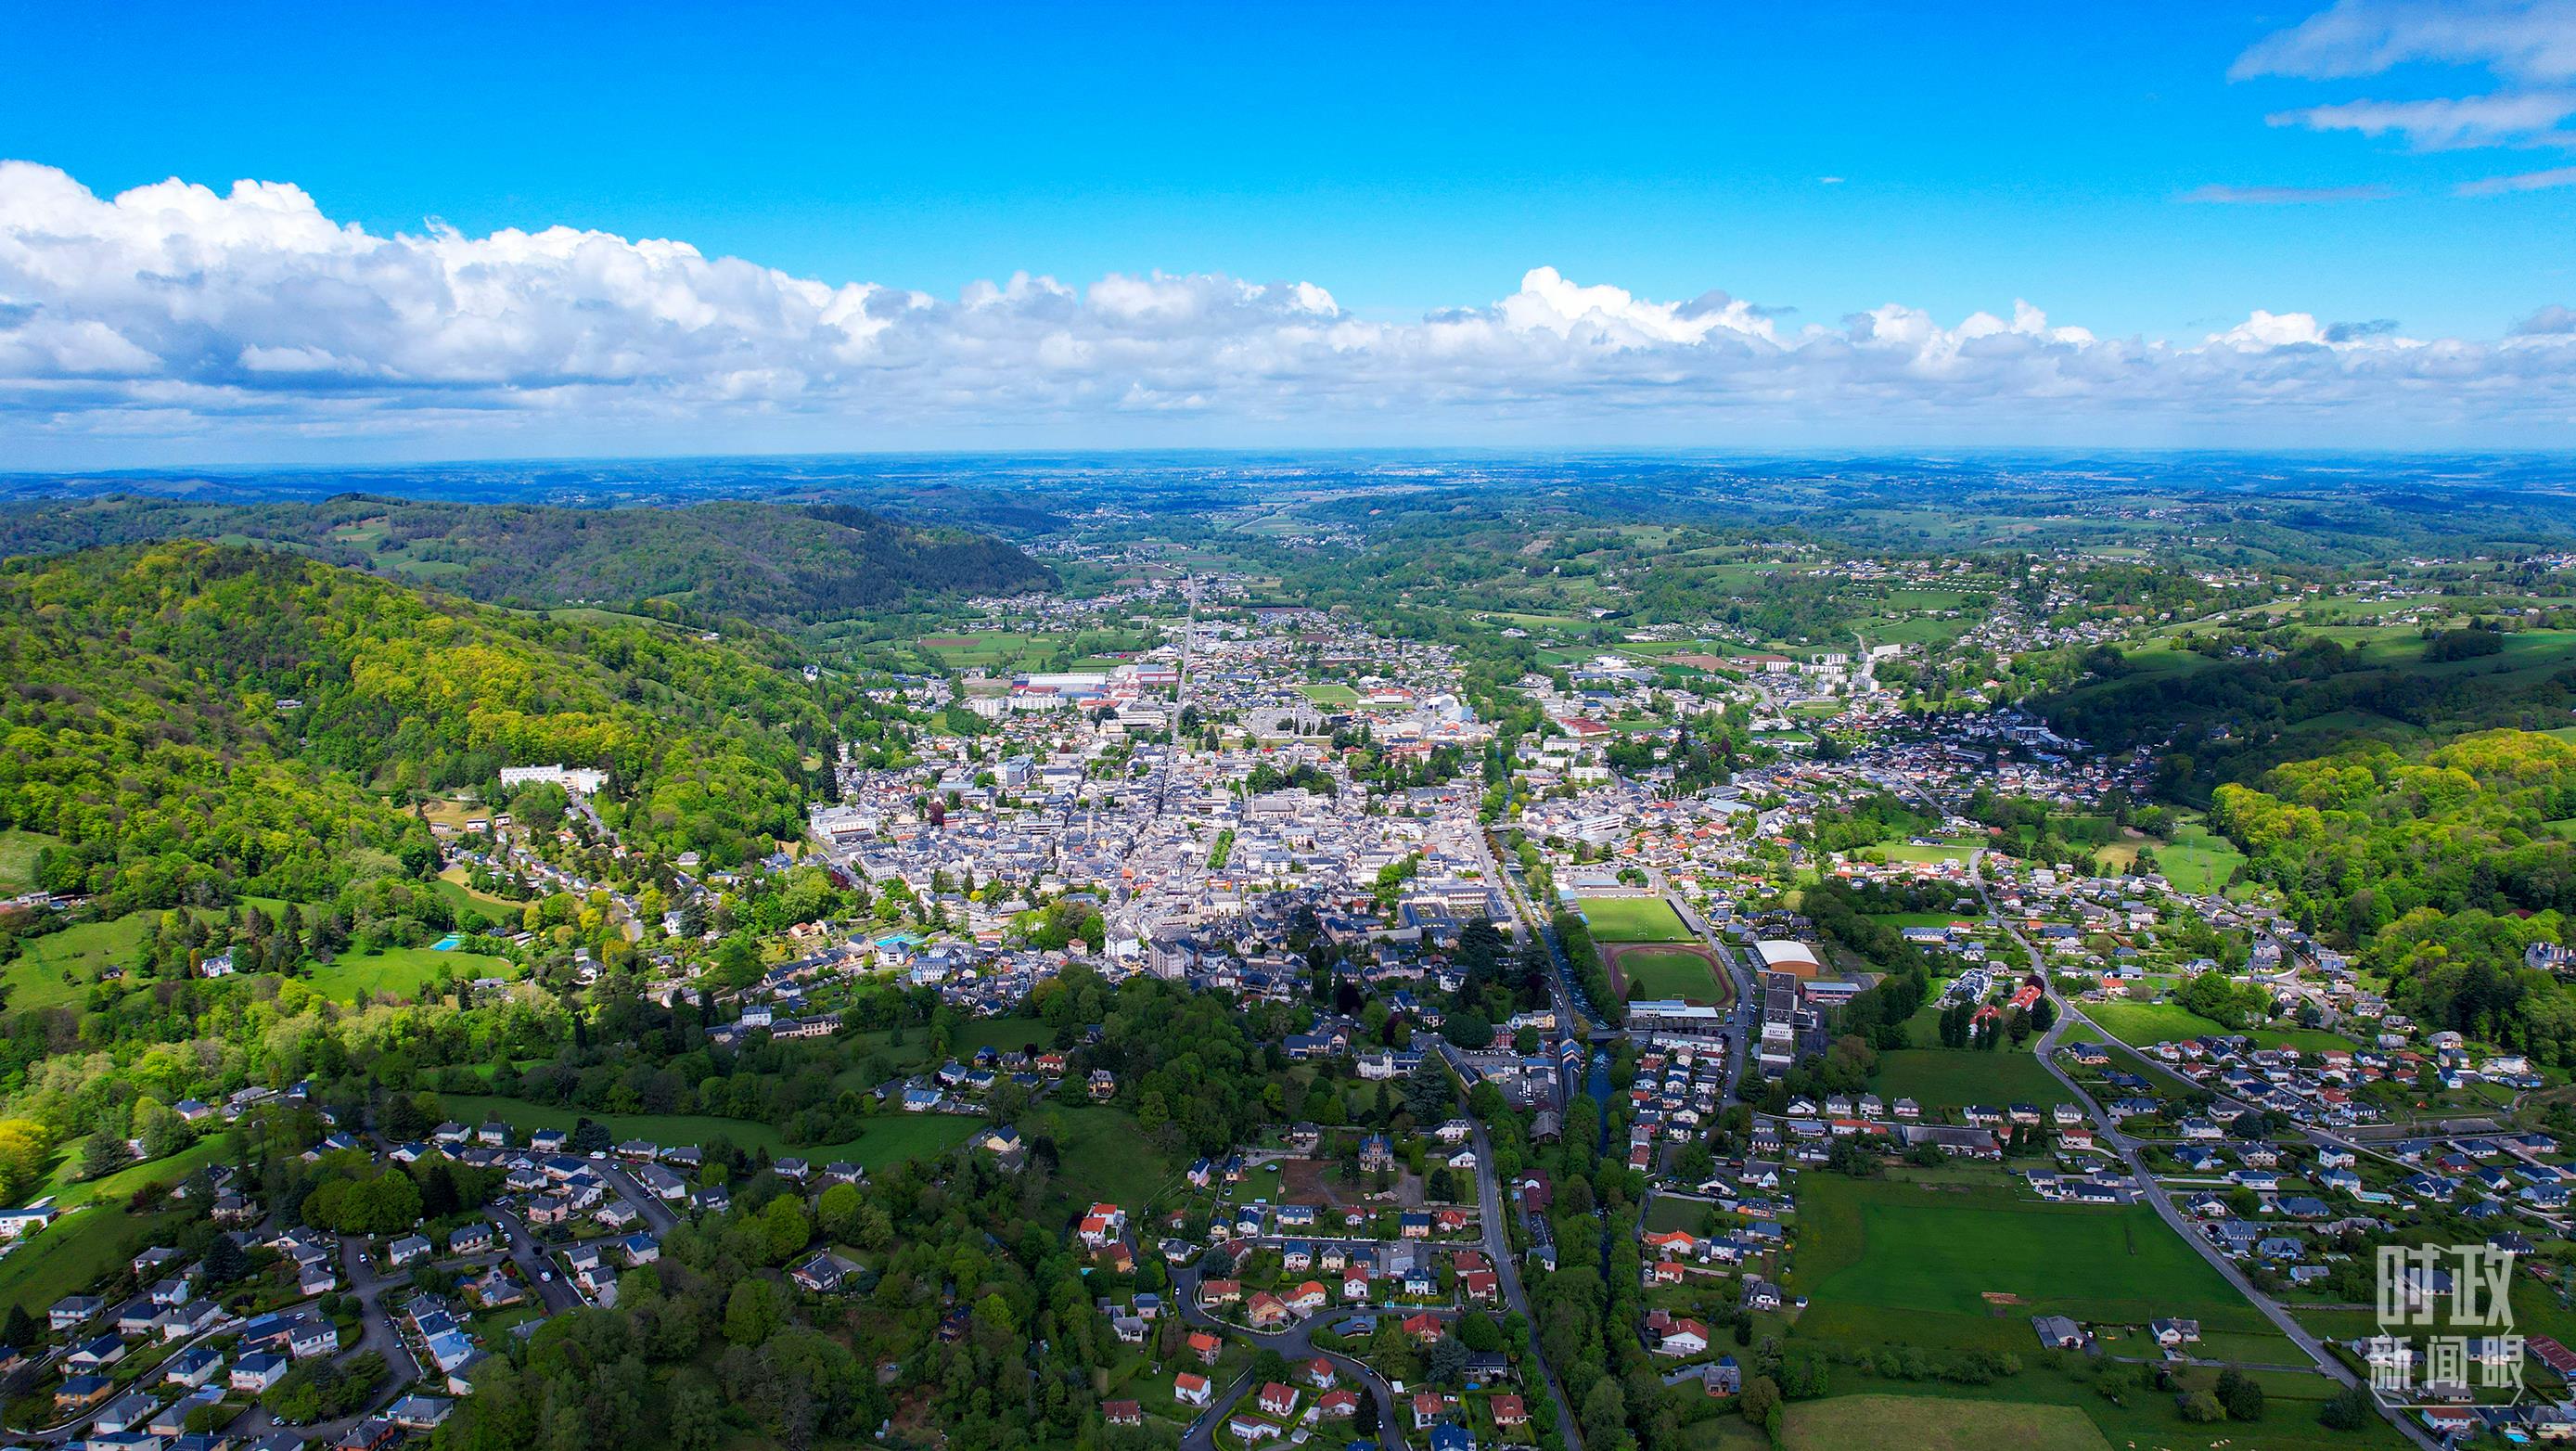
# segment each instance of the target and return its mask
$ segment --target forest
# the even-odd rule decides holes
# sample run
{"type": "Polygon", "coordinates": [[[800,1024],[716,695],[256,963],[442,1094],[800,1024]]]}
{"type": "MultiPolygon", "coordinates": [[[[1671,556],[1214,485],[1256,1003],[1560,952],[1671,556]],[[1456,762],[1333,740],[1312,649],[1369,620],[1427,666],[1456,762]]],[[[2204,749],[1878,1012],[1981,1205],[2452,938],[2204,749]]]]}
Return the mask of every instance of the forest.
{"type": "Polygon", "coordinates": [[[736,862],[801,829],[808,754],[833,738],[819,690],[732,647],[649,624],[549,621],[437,596],[276,551],[178,541],[0,565],[0,731],[0,825],[49,836],[40,886],[99,898],[102,911],[222,904],[249,895],[318,902],[369,876],[423,874],[438,856],[427,829],[402,809],[412,792],[491,786],[508,762],[604,766],[611,782],[598,807],[605,822],[647,849],[736,862]]]}
{"type": "Polygon", "coordinates": [[[2526,947],[2559,941],[2561,920],[2576,904],[2576,847],[2557,827],[2576,812],[2576,746],[2552,736],[2509,730],[2474,734],[2414,755],[2377,743],[2275,767],[2252,785],[2220,785],[2210,820],[2248,852],[2250,873],[2282,892],[2298,921],[2358,953],[2363,965],[2389,975],[2393,1000],[2425,1022],[2513,1046],[2550,1063],[2576,1062],[2576,1000],[2550,971],[2526,964],[2526,947]]]}

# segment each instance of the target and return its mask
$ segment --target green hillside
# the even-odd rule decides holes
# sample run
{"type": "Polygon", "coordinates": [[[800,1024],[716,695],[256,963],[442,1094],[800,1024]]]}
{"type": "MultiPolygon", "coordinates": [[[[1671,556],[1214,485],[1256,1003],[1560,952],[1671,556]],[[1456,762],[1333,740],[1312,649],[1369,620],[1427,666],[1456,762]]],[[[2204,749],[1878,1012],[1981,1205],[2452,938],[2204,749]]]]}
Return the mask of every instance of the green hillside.
{"type": "Polygon", "coordinates": [[[0,673],[13,687],[0,702],[0,830],[51,838],[31,865],[45,887],[98,894],[106,916],[137,908],[232,901],[244,894],[316,902],[367,876],[417,874],[435,854],[427,829],[396,806],[404,791],[489,784],[505,762],[559,762],[606,767],[612,783],[599,808],[635,845],[732,861],[801,826],[803,755],[830,732],[816,689],[737,648],[645,623],[545,621],[420,591],[277,551],[183,542],[100,550],[0,566],[0,673]]]}

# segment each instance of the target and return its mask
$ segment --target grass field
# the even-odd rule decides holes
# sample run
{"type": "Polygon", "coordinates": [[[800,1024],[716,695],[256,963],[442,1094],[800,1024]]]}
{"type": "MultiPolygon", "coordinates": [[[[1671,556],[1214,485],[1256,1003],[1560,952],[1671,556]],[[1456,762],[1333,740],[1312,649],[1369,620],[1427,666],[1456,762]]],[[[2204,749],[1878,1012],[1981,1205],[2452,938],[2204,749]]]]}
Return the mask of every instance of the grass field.
{"type": "Polygon", "coordinates": [[[84,1290],[114,1266],[177,1228],[188,1216],[178,1212],[138,1215],[128,1211],[125,1204],[137,1190],[152,1184],[170,1185],[220,1158],[221,1138],[210,1138],[165,1159],[124,1169],[95,1181],[74,1184],[63,1177],[74,1165],[68,1155],[46,1189],[57,1205],[72,1210],[42,1233],[19,1244],[0,1263],[0,1308],[17,1305],[40,1317],[47,1306],[64,1296],[84,1290]]]}
{"type": "Polygon", "coordinates": [[[2000,1107],[2021,1101],[2047,1108],[2072,1097],[2031,1052],[2004,1045],[1993,1050],[1917,1048],[1881,1052],[1873,1091],[1892,1104],[1900,1098],[1913,1098],[1927,1113],[1979,1104],[2000,1107]]]}
{"type": "Polygon", "coordinates": [[[0,983],[5,983],[10,1007],[18,1009],[63,1006],[80,1001],[102,968],[133,963],[151,917],[137,913],[109,921],[78,924],[25,942],[21,956],[0,974],[0,983]]]}
{"type": "Polygon", "coordinates": [[[1983,1451],[2008,1444],[2020,1451],[2107,1451],[2109,1441],[2084,1413],[2068,1406],[1895,1395],[1852,1395],[1789,1405],[1785,1419],[1784,1442],[1789,1451],[1840,1451],[1853,1447],[1874,1447],[1889,1451],[1983,1451]]]}
{"type": "MultiPolygon", "coordinates": [[[[881,1051],[894,1069],[906,1073],[933,1065],[929,1031],[918,1026],[904,1030],[903,1041],[897,1044],[893,1030],[881,1030],[855,1035],[851,1057],[861,1063],[837,1076],[836,1088],[873,1088],[863,1070],[864,1060],[881,1051]]],[[[986,1045],[1000,1051],[1023,1049],[1034,1042],[1042,1048],[1052,1042],[1052,1031],[1041,1019],[1008,1016],[969,1020],[960,1026],[948,1054],[964,1061],[986,1045]]]]}
{"type": "Polygon", "coordinates": [[[1688,942],[1692,938],[1670,906],[1661,897],[1579,896],[1576,905],[1597,943],[1645,942],[1688,942]]]}
{"type": "Polygon", "coordinates": [[[2037,1350],[2027,1317],[2055,1312],[2088,1322],[2142,1324],[2161,1315],[2197,1315],[2208,1329],[2262,1332],[2268,1323],[2145,1205],[2093,1209],[2025,1200],[1998,1176],[1992,1185],[1912,1182],[1900,1173],[1883,1180],[1856,1180],[1830,1173],[1801,1175],[1799,1262],[1790,1282],[1812,1298],[1799,1323],[1799,1334],[1862,1343],[1905,1343],[1948,1348],[1983,1346],[2030,1355],[2037,1350]],[[1999,1304],[1987,1295],[2015,1297],[1999,1304]]]}
{"type": "Polygon", "coordinates": [[[0,893],[12,895],[30,890],[35,884],[36,857],[39,851],[57,842],[57,838],[45,834],[9,829],[0,831],[0,893]]]}
{"type": "MultiPolygon", "coordinates": [[[[2175,1003],[2116,1002],[2081,1005],[2082,1014],[2124,1044],[2143,1046],[2232,1031],[2175,1003]]],[[[2354,1048],[2352,1040],[2331,1032],[2317,1029],[2266,1027],[2246,1032],[2261,1047],[2294,1047],[2304,1052],[2354,1048]]]]}
{"type": "Polygon", "coordinates": [[[1131,1112],[1108,1105],[1048,1103],[1035,1107],[1018,1121],[1025,1140],[1050,1136],[1058,1146],[1060,1185],[1069,1198],[1084,1202],[1101,1201],[1123,1204],[1138,1214],[1156,1195],[1179,1180],[1178,1169],[1148,1142],[1131,1112]]]}
{"type": "Polygon", "coordinates": [[[467,884],[467,873],[463,867],[450,867],[440,874],[434,888],[442,898],[450,902],[452,906],[469,906],[498,921],[516,921],[523,911],[524,904],[475,890],[467,884]]]}
{"type": "Polygon", "coordinates": [[[1915,845],[1909,838],[1897,837],[1876,844],[1867,849],[1879,853],[1890,863],[1917,863],[1966,862],[1975,851],[1976,843],[1959,841],[1944,841],[1929,846],[1915,845]]]}
{"type": "Polygon", "coordinates": [[[1720,1005],[1733,997],[1726,987],[1726,979],[1702,950],[1687,948],[1621,950],[1615,963],[1630,996],[1654,999],[1679,999],[1700,1005],[1720,1005]]]}
{"type": "Polygon", "coordinates": [[[2178,828],[2168,843],[2151,848],[2162,872],[2178,891],[2202,895],[2220,890],[2245,857],[2230,841],[2196,824],[2178,828]]]}
{"type": "Polygon", "coordinates": [[[385,994],[404,1001],[419,999],[424,989],[453,978],[469,980],[480,977],[516,977],[520,969],[505,958],[459,950],[441,952],[425,947],[392,948],[377,954],[347,953],[315,969],[308,980],[315,991],[333,1000],[353,1003],[385,994]]]}
{"type": "Polygon", "coordinates": [[[1358,693],[1349,686],[1331,683],[1304,683],[1296,687],[1299,693],[1318,706],[1345,708],[1356,706],[1359,702],[1358,693]]]}
{"type": "Polygon", "coordinates": [[[699,1115],[649,1115],[593,1114],[492,1095],[441,1095],[443,1111],[460,1122],[478,1123],[495,1117],[523,1134],[542,1128],[571,1129],[585,1116],[605,1125],[615,1139],[643,1138],[665,1146],[710,1143],[722,1138],[746,1150],[766,1149],[773,1157],[791,1155],[819,1163],[845,1159],[872,1170],[910,1158],[942,1154],[963,1142],[984,1125],[982,1120],[955,1114],[890,1114],[871,1120],[860,1138],[842,1143],[789,1146],[770,1125],[699,1115]]]}

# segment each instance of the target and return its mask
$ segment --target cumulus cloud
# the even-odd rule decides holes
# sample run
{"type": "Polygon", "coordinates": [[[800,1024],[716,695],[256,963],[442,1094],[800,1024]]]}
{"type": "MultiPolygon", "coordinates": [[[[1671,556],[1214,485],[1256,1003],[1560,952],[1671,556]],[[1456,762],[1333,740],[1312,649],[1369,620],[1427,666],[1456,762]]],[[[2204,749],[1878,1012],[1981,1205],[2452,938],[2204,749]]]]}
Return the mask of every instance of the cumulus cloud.
{"type": "Polygon", "coordinates": [[[1950,322],[1894,302],[1821,326],[1716,290],[1671,302],[1536,266],[1503,297],[1397,322],[1354,315],[1314,282],[1255,282],[1220,275],[1114,274],[1080,288],[1025,273],[945,297],[871,283],[827,283],[671,242],[560,228],[469,236],[442,225],[384,236],[332,219],[294,185],[243,181],[224,192],[172,180],[103,199],[52,167],[0,162],[0,437],[334,437],[388,433],[551,440],[577,429],[614,437],[829,438],[1078,438],[1151,443],[1192,419],[1242,435],[1462,437],[1493,427],[1576,422],[1669,438],[1686,425],[1720,438],[1750,419],[1826,436],[1860,422],[2024,439],[2146,418],[2182,431],[2289,419],[2562,426],[2576,407],[2576,335],[2530,326],[2496,342],[2409,339],[2387,322],[2329,323],[2297,311],[2267,312],[2197,340],[2104,337],[2024,303],[1950,322]]]}

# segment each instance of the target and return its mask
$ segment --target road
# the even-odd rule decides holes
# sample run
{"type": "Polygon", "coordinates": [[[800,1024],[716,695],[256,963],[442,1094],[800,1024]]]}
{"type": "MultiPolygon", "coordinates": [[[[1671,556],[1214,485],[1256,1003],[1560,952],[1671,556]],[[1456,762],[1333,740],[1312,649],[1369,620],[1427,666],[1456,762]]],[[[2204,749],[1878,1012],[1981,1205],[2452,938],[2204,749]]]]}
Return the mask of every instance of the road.
{"type": "MultiPolygon", "coordinates": [[[[1288,1361],[1292,1372],[1319,1355],[1333,1364],[1342,1382],[1363,1388],[1377,1405],[1381,1445],[1385,1451],[1406,1451],[1392,1386],[1365,1363],[1339,1353],[1314,1347],[1311,1338],[1315,1322],[1328,1317],[1322,1314],[1275,1333],[1257,1333],[1216,1320],[1199,1305],[1199,1273],[1195,1265],[1173,1272],[1173,1301],[1184,1323],[1204,1329],[1213,1329],[1261,1348],[1277,1351],[1288,1361]]],[[[1244,1396],[1256,1390],[1249,1367],[1191,1422],[1182,1442],[1183,1451],[1214,1451],[1214,1434],[1244,1396]]],[[[1313,1390],[1300,1382],[1301,1407],[1312,1400],[1313,1390]]],[[[1386,1311],[1353,1312],[1374,1314],[1386,1311]]]]}
{"type": "Polygon", "coordinates": [[[644,1187],[622,1162],[612,1158],[598,1162],[603,1174],[638,1211],[644,1221],[659,1240],[678,1225],[678,1216],[657,1196],[644,1187]]]}
{"type": "Polygon", "coordinates": [[[583,1302],[577,1292],[555,1268],[516,1210],[496,1207],[492,1212],[508,1238],[510,1258],[519,1265],[525,1284],[538,1294],[545,1314],[549,1317],[583,1307],[583,1302]]]}
{"type": "MultiPolygon", "coordinates": [[[[2137,1140],[2121,1131],[2088,1089],[2063,1068],[2055,1051],[2070,1026],[2080,1022],[2093,1034],[2102,1030],[2060,995],[2035,946],[1995,911],[1982,868],[1984,847],[1970,856],[1969,871],[1989,919],[2022,949],[2056,1011],[2053,1021],[2033,1046],[2040,1062],[2083,1107],[2095,1126],[2098,1140],[2118,1155],[2156,1215],[2313,1362],[2317,1371],[2348,1387],[2362,1382],[2320,1339],[2306,1330],[2279,1303],[2254,1285],[2233,1261],[2219,1251],[2174,1204],[2142,1158],[2137,1140]]],[[[2410,1416],[2382,1407],[2383,1415],[2424,1451],[2443,1451],[2443,1445],[2410,1416]]]]}
{"type": "MultiPolygon", "coordinates": [[[[1539,1343],[1540,1322],[1530,1307],[1510,1242],[1507,1214],[1509,1207],[1500,1187],[1499,1174],[1485,1124],[1465,1104],[1462,1092],[1462,1111],[1471,1125],[1485,1252],[1495,1269],[1502,1300],[1508,1308],[1521,1314],[1531,1327],[1530,1354],[1556,1410],[1560,1431],[1567,1446],[1582,1451],[1581,1433],[1569,1401],[1553,1368],[1548,1364],[1539,1343]]],[[[1440,1047],[1463,1084],[1462,1063],[1457,1050],[1444,1042],[1440,1047]]]]}

